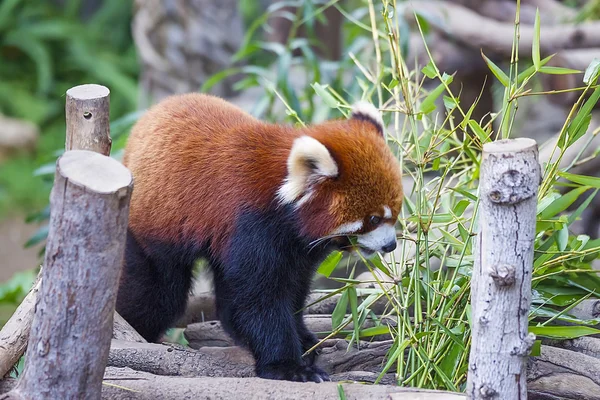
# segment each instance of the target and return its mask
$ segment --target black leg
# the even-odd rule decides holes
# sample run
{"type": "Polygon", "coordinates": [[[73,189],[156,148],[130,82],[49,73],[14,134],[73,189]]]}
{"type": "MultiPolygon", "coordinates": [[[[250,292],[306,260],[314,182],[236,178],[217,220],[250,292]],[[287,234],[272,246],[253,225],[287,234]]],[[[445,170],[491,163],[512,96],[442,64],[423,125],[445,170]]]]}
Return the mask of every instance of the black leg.
{"type": "Polygon", "coordinates": [[[306,329],[300,315],[295,313],[303,305],[315,267],[325,255],[320,253],[307,254],[306,245],[296,236],[292,218],[288,214],[277,215],[281,210],[272,214],[248,213],[240,217],[227,254],[221,261],[215,274],[219,278],[214,281],[223,327],[229,327],[233,336],[247,345],[254,355],[257,375],[262,378],[286,380],[319,382],[330,379],[325,372],[302,357],[304,350],[314,344],[314,336],[306,329]]]}
{"type": "MultiPolygon", "coordinates": [[[[310,287],[310,279],[307,279],[299,284],[294,303],[296,326],[302,346],[302,351],[304,353],[313,347],[318,343],[318,340],[314,334],[306,327],[302,310],[305,306],[306,300],[310,287]]],[[[316,348],[302,358],[306,365],[313,365],[320,352],[319,348],[316,348]]]]}
{"type": "Polygon", "coordinates": [[[222,316],[230,320],[223,324],[233,329],[235,336],[241,338],[248,346],[255,358],[257,375],[263,378],[284,380],[321,382],[329,379],[326,373],[316,366],[308,365],[302,360],[303,346],[302,339],[299,335],[296,318],[293,314],[292,300],[285,297],[275,297],[267,296],[262,292],[252,293],[246,292],[241,294],[238,290],[236,296],[238,300],[230,303],[230,314],[222,316]]]}
{"type": "Polygon", "coordinates": [[[152,257],[147,254],[132,235],[128,233],[126,246],[124,266],[118,292],[116,309],[122,317],[126,320],[149,342],[156,342],[165,331],[175,323],[185,310],[192,280],[192,269],[193,263],[183,263],[182,257],[173,257],[174,253],[178,254],[173,247],[153,243],[153,248],[161,257],[152,257]]]}

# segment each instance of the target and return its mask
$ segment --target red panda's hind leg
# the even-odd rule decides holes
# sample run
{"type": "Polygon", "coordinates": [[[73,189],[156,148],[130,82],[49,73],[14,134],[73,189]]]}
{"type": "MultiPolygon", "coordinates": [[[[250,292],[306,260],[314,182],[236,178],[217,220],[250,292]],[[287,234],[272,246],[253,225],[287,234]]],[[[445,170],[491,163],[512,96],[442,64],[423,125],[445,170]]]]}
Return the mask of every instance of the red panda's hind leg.
{"type": "Polygon", "coordinates": [[[156,242],[146,243],[145,252],[129,230],[127,236],[124,265],[118,291],[116,309],[122,317],[126,320],[149,342],[156,342],[166,330],[174,325],[179,317],[184,313],[187,302],[192,281],[192,269],[198,253],[190,247],[171,245],[156,242]]]}

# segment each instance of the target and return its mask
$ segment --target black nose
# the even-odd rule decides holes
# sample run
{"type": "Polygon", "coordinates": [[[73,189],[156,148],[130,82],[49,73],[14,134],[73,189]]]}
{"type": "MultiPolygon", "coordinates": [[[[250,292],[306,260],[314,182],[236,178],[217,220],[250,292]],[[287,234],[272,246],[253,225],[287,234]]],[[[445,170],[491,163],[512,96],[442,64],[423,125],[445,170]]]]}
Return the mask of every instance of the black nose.
{"type": "Polygon", "coordinates": [[[392,251],[396,248],[397,244],[397,243],[395,240],[388,243],[382,247],[382,251],[388,253],[392,251]]]}

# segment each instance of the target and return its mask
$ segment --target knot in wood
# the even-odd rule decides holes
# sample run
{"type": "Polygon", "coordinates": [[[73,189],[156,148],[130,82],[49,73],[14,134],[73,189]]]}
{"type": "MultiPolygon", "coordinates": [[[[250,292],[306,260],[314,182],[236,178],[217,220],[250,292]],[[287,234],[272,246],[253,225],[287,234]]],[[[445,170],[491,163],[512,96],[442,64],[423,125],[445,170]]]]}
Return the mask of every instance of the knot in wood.
{"type": "Polygon", "coordinates": [[[592,308],[592,316],[595,318],[600,316],[600,301],[595,301],[592,308]]]}
{"type": "Polygon", "coordinates": [[[497,395],[497,391],[487,384],[483,384],[480,388],[479,392],[483,399],[484,398],[491,398],[497,395]]]}
{"type": "Polygon", "coordinates": [[[536,338],[535,334],[530,332],[526,337],[522,339],[518,347],[514,347],[510,354],[522,357],[525,357],[529,355],[533,346],[535,342],[536,338]]]}
{"type": "Polygon", "coordinates": [[[516,271],[514,266],[502,264],[494,267],[490,273],[490,275],[493,279],[497,286],[504,287],[511,286],[515,283],[516,277],[516,271]]]}
{"type": "Polygon", "coordinates": [[[530,182],[532,180],[524,174],[514,169],[510,169],[502,174],[499,180],[493,184],[488,194],[489,199],[494,203],[503,204],[516,204],[533,196],[535,191],[535,185],[530,182]]]}

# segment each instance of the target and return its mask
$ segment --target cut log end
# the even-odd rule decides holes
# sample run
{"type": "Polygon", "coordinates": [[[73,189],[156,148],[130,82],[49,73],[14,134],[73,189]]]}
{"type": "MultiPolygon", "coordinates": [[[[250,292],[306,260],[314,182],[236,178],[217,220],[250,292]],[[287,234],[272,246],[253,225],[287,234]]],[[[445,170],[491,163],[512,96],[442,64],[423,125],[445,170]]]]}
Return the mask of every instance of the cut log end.
{"type": "Polygon", "coordinates": [[[111,94],[108,88],[104,86],[95,84],[84,84],[69,89],[66,93],[68,98],[75,100],[87,100],[107,98],[111,94]]]}
{"type": "Polygon", "coordinates": [[[73,150],[65,153],[58,161],[58,169],[61,175],[71,182],[81,186],[85,186],[87,189],[100,194],[107,194],[122,191],[126,194],[128,189],[132,184],[133,180],[131,172],[119,162],[113,159],[91,151],[83,150],[73,150]]]}
{"type": "Polygon", "coordinates": [[[505,139],[496,141],[484,144],[483,149],[484,153],[510,153],[537,150],[537,143],[535,140],[528,138],[516,138],[514,139],[505,139]]]}

